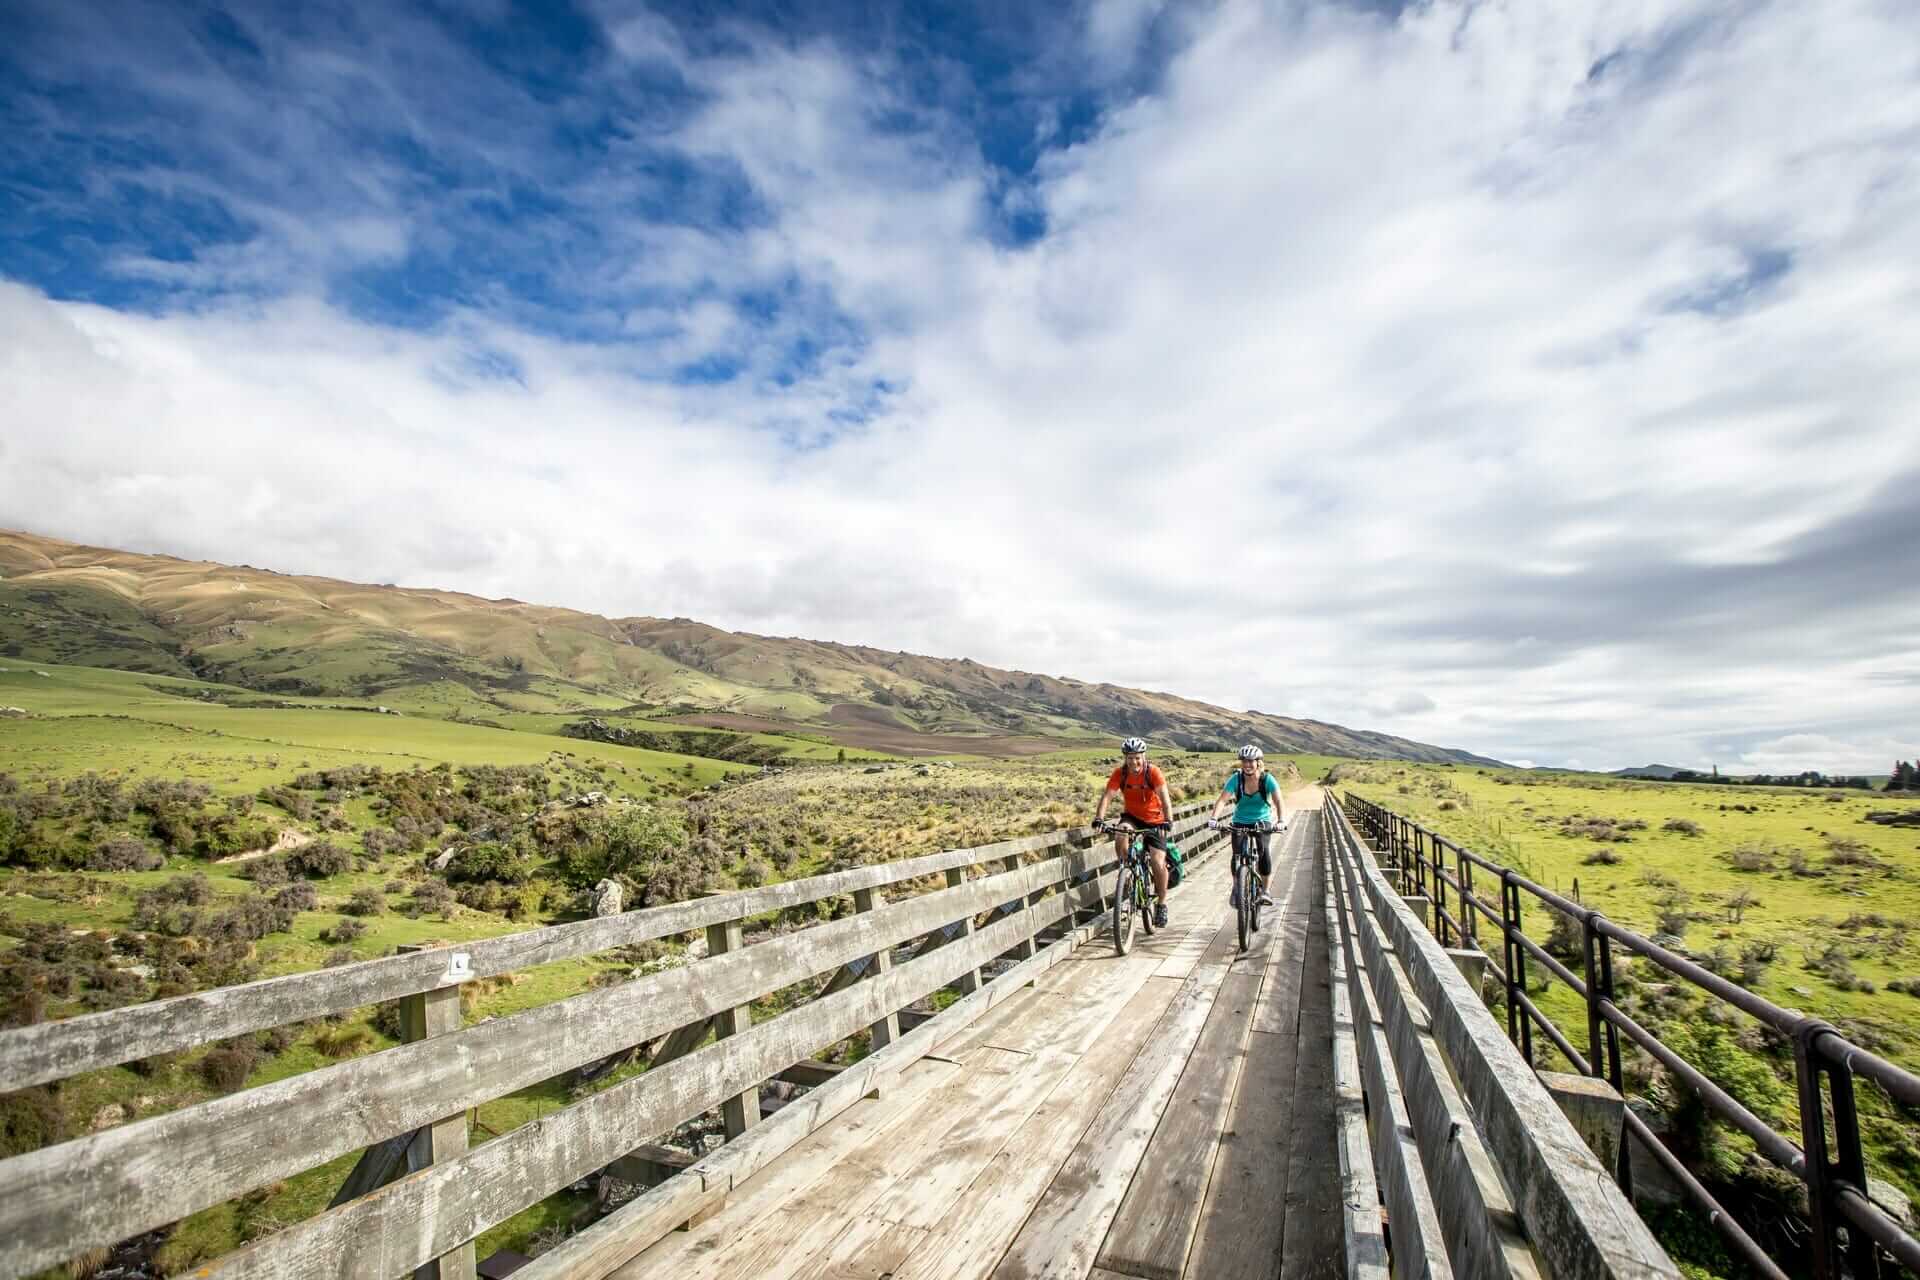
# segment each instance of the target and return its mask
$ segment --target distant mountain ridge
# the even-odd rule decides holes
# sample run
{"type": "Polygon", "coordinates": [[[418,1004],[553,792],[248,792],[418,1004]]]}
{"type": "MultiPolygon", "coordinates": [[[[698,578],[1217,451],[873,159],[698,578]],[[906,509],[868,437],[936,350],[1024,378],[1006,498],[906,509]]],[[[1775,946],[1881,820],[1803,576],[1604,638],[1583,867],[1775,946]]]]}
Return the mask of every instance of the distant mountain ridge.
{"type": "Polygon", "coordinates": [[[1163,744],[1192,748],[1225,747],[1250,739],[1279,751],[1496,765],[1474,754],[1308,719],[1226,709],[1176,696],[861,646],[728,632],[688,619],[621,618],[440,590],[370,585],[85,546],[21,532],[0,531],[0,656],[189,676],[293,698],[373,698],[416,713],[476,717],[505,712],[573,712],[641,705],[688,713],[730,713],[830,731],[864,726],[876,732],[1077,738],[1137,732],[1163,744]]]}
{"type": "Polygon", "coordinates": [[[1671,780],[1677,773],[1684,772],[1680,767],[1657,764],[1650,764],[1645,766],[1625,768],[1612,771],[1609,776],[1671,780]]]}

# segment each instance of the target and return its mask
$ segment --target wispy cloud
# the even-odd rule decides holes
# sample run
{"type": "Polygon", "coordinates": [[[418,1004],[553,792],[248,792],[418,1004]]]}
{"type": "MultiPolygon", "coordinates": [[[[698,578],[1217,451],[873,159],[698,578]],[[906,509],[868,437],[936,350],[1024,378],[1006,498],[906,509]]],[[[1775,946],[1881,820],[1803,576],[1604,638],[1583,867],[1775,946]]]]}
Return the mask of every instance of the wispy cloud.
{"type": "Polygon", "coordinates": [[[1877,758],[1920,718],[1920,650],[1912,486],[1920,471],[1920,92],[1901,4],[1595,4],[1576,14],[1456,3],[1106,4],[1008,13],[850,4],[709,19],[613,2],[580,10],[317,5],[288,10],[14,5],[0,123],[0,366],[11,388],[0,435],[0,519],[91,540],[944,653],[1147,685],[1551,762],[1681,764],[1809,751],[1806,768],[1877,758]]]}

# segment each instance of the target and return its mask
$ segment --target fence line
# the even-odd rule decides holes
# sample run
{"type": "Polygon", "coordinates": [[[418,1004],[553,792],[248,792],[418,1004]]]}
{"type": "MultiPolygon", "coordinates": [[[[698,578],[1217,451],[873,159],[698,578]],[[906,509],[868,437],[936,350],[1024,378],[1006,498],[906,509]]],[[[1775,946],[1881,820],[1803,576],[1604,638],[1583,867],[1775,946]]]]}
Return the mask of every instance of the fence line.
{"type": "MultiPolygon", "coordinates": [[[[1709,1110],[1750,1137],[1764,1156],[1800,1179],[1808,1187],[1815,1280],[1879,1277],[1884,1255],[1920,1275],[1920,1243],[1868,1198],[1854,1082],[1864,1076],[1901,1104],[1920,1107],[1920,1078],[1851,1042],[1823,1019],[1781,1008],[1615,922],[1401,815],[1347,791],[1340,799],[1385,860],[1401,894],[1431,899],[1433,931],[1443,946],[1451,943],[1479,950],[1504,988],[1509,1038],[1533,1066],[1536,1029],[1582,1074],[1603,1078],[1623,1096],[1620,1038],[1624,1034],[1692,1088],[1709,1110]],[[1758,1019],[1792,1041],[1802,1130],[1800,1145],[1778,1132],[1653,1036],[1614,1002],[1614,950],[1617,946],[1758,1019]],[[1587,1016],[1585,1053],[1535,1003],[1527,993],[1529,961],[1536,961],[1584,1000],[1587,1016]],[[1578,975],[1524,932],[1523,906],[1528,897],[1567,918],[1582,931],[1584,977],[1578,975]],[[1472,890],[1475,869],[1497,878],[1502,890],[1498,910],[1472,890]],[[1479,921],[1497,925],[1502,942],[1499,963],[1480,945],[1479,921]]],[[[1708,1215],[1733,1253],[1769,1280],[1787,1280],[1784,1272],[1630,1108],[1625,1113],[1627,1130],[1708,1215]]],[[[1629,1144],[1623,1142],[1615,1179],[1631,1195],[1629,1144]]]]}
{"type": "MultiPolygon", "coordinates": [[[[484,1230],[706,1111],[725,1107],[729,1140],[758,1124],[761,1083],[807,1065],[818,1051],[871,1028],[876,1052],[928,1038],[901,1035],[901,1009],[949,984],[973,990],[962,1003],[982,1011],[1006,995],[976,975],[998,957],[1031,963],[1037,938],[1101,909],[1112,846],[1085,828],[1023,838],[262,982],[0,1033],[0,1088],[10,1088],[400,997],[414,1042],[0,1161],[0,1277],[17,1277],[157,1227],[363,1147],[379,1172],[357,1172],[332,1208],[219,1260],[204,1275],[395,1274],[443,1260],[443,1275],[472,1275],[470,1242],[484,1230]],[[478,977],[706,927],[712,953],[694,962],[467,1027],[430,1014],[458,1008],[458,986],[478,977]],[[472,1149],[441,1133],[474,1106],[666,1035],[648,1070],[472,1149]],[[785,907],[845,895],[854,897],[856,913],[745,945],[740,922],[785,907]],[[746,1012],[755,998],[830,974],[815,998],[756,1026],[746,1012]],[[877,890],[938,876],[938,888],[890,902],[877,890]],[[918,940],[921,944],[896,964],[890,952],[918,940]]],[[[1204,802],[1176,808],[1176,836],[1199,832],[1204,802]]],[[[669,1198],[689,1199],[684,1181],[669,1198]]]]}

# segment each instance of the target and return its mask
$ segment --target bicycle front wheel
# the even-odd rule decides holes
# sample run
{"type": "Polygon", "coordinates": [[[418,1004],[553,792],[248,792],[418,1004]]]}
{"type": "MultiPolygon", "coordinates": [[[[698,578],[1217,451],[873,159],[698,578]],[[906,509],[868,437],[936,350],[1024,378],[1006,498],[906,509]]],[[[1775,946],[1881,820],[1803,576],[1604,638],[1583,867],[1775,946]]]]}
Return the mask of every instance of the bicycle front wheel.
{"type": "Polygon", "coordinates": [[[1248,949],[1254,907],[1252,897],[1252,877],[1248,869],[1243,865],[1235,870],[1235,879],[1238,892],[1237,923],[1239,950],[1243,952],[1248,949]]]}
{"type": "Polygon", "coordinates": [[[1135,911],[1133,876],[1129,868],[1122,866],[1117,877],[1111,916],[1112,937],[1118,954],[1123,956],[1128,953],[1132,939],[1135,911]]]}

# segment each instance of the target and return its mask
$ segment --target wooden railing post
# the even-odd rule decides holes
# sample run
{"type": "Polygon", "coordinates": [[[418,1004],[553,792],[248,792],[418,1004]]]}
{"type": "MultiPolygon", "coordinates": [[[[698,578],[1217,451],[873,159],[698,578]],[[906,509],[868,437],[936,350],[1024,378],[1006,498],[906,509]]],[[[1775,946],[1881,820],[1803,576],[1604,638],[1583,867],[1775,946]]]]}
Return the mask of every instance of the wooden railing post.
{"type": "MultiPolygon", "coordinates": [[[[898,1039],[901,1033],[898,1012],[892,1010],[871,1026],[871,1051],[878,1051],[898,1039]]],[[[858,912],[867,912],[885,904],[885,897],[872,889],[859,889],[854,892],[855,907],[858,912]]],[[[891,948],[882,945],[875,953],[872,965],[865,976],[876,979],[886,974],[891,968],[891,948]]]]}
{"type": "MultiPolygon", "coordinates": [[[[739,1137],[760,1118],[758,1085],[742,1093],[729,1097],[721,1104],[727,1140],[731,1141],[739,1137]]],[[[710,955],[718,955],[740,949],[744,944],[743,922],[736,919],[707,926],[708,949],[710,955]]],[[[749,1006],[741,1005],[721,1010],[711,1019],[717,1038],[723,1039],[746,1031],[752,1023],[749,1006]]]]}
{"type": "MultiPolygon", "coordinates": [[[[1030,959],[1036,952],[1033,938],[1029,936],[1013,947],[1010,953],[1016,960],[1030,959]]],[[[1021,865],[1019,855],[1008,855],[1003,862],[1003,870],[1009,872],[1018,870],[1021,865]]],[[[1045,891],[1039,891],[1027,896],[1023,905],[1032,905],[1045,891]]]]}
{"type": "MultiPolygon", "coordinates": [[[[970,994],[981,986],[979,969],[974,969],[963,974],[954,984],[957,990],[963,995],[970,994]]],[[[949,868],[945,874],[946,883],[951,887],[958,887],[966,882],[965,868],[949,868]]],[[[959,943],[972,934],[974,923],[972,915],[964,916],[958,923],[960,927],[955,941],[959,943]]]]}
{"type": "MultiPolygon", "coordinates": [[[[400,998],[401,1039],[408,1044],[462,1029],[461,985],[457,980],[451,984],[400,998]]],[[[427,1125],[415,1133],[407,1150],[408,1172],[457,1159],[468,1151],[468,1122],[465,1110],[427,1125]]],[[[476,1267],[473,1243],[468,1242],[414,1270],[415,1280],[474,1280],[476,1267]]],[[[467,957],[462,953],[450,952],[449,977],[465,971],[467,957]]],[[[396,949],[403,954],[427,950],[419,944],[403,944],[396,949]]]]}

